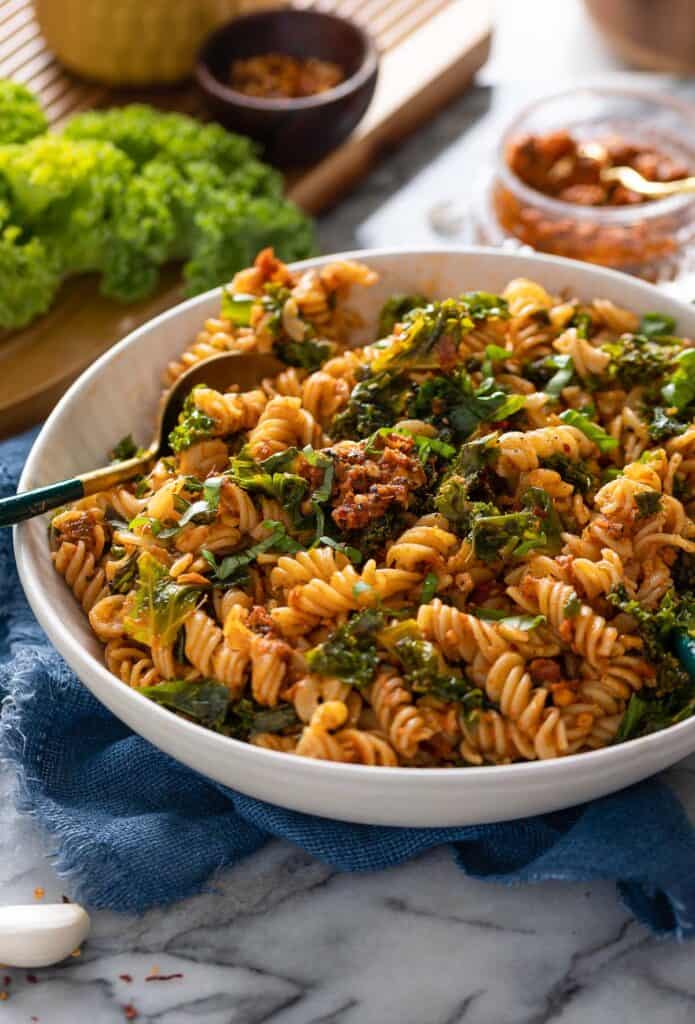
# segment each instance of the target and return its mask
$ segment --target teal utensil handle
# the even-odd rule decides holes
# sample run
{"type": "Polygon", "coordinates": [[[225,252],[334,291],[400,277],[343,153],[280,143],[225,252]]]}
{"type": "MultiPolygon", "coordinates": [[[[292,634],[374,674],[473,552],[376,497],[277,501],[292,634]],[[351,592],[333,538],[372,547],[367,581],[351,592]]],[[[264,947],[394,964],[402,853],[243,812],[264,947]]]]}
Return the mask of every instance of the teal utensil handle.
{"type": "Polygon", "coordinates": [[[675,651],[680,661],[690,675],[693,680],[695,680],[695,640],[687,632],[679,631],[676,635],[674,641],[675,651]]]}
{"type": "Polygon", "coordinates": [[[76,500],[84,496],[84,486],[82,480],[77,477],[51,485],[22,493],[0,500],[0,527],[8,527],[27,519],[34,517],[68,502],[76,500]]]}

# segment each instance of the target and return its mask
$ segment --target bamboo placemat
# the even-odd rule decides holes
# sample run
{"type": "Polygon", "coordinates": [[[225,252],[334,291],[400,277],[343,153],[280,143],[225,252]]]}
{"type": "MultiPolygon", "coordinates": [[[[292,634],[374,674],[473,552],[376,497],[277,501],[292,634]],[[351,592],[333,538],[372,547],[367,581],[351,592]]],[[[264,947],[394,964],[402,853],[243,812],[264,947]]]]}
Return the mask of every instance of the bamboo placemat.
{"type": "MultiPolygon", "coordinates": [[[[491,0],[298,0],[298,6],[336,13],[351,18],[371,31],[380,53],[380,72],[376,93],[364,119],[346,143],[315,166],[287,178],[287,193],[310,214],[326,209],[367,171],[373,162],[464,90],[489,53],[491,29],[491,0]]],[[[140,324],[181,299],[181,289],[174,271],[165,274],[158,292],[139,303],[127,307],[99,296],[92,277],[67,282],[50,312],[25,329],[0,339],[0,437],[42,419],[72,380],[103,351],[140,324]]],[[[206,114],[200,94],[192,83],[152,90],[116,90],[81,80],[64,69],[45,46],[29,0],[0,0],[0,77],[24,83],[39,96],[52,126],[81,110],[139,100],[204,118],[206,114]]]]}

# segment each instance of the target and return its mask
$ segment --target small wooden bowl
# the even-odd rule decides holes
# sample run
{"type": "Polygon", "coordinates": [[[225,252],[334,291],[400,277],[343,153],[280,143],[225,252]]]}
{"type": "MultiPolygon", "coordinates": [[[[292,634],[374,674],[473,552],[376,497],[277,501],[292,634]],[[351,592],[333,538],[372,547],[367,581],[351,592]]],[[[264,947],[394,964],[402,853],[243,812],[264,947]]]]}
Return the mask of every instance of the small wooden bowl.
{"type": "Polygon", "coordinates": [[[378,59],[375,46],[368,34],[356,24],[335,15],[296,9],[276,9],[238,17],[220,27],[210,35],[200,50],[196,67],[196,77],[213,113],[226,127],[250,136],[263,144],[266,158],[277,166],[306,165],[315,162],[346,139],[364,115],[374,92],[378,71],[378,59]],[[271,52],[283,53],[299,58],[313,57],[334,62],[345,70],[345,80],[332,90],[309,97],[268,99],[248,96],[233,89],[227,84],[232,61],[271,52]]]}

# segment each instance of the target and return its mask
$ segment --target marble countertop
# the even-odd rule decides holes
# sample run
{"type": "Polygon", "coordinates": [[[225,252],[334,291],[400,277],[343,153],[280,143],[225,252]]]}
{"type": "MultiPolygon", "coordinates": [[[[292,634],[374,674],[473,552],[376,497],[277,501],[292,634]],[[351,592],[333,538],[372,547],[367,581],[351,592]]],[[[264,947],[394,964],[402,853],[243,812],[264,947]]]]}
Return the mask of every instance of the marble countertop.
{"type": "MultiPolygon", "coordinates": [[[[548,883],[508,888],[465,878],[445,848],[387,872],[358,875],[338,874],[285,842],[273,842],[253,857],[215,878],[208,894],[141,916],[93,913],[93,931],[80,956],[47,970],[0,970],[0,986],[10,997],[0,1003],[0,1024],[116,1024],[132,1018],[143,1024],[519,1024],[691,1024],[695,1017],[694,946],[652,939],[618,903],[613,885],[548,883]]],[[[70,886],[56,877],[49,864],[50,843],[29,820],[15,815],[9,800],[11,779],[0,778],[0,902],[33,902],[37,885],[45,891],[44,900],[58,901],[70,886]]],[[[695,808],[695,756],[671,771],[670,780],[692,812],[695,808]]]]}
{"type": "MultiPolygon", "coordinates": [[[[109,1024],[133,1018],[146,1024],[456,1024],[636,1024],[691,1024],[695,1018],[694,946],[655,941],[619,906],[613,884],[569,885],[555,882],[509,889],[465,878],[446,849],[431,853],[410,864],[378,874],[342,875],[286,843],[273,842],[258,854],[216,878],[209,894],[139,917],[101,912],[93,914],[93,933],[80,955],[53,969],[29,971],[0,969],[0,987],[9,997],[0,1002],[0,1024],[109,1024]],[[161,975],[182,975],[164,982],[161,975]]],[[[383,164],[320,225],[323,251],[338,251],[356,246],[356,228],[489,108],[489,89],[479,87],[455,104],[383,164]]],[[[71,888],[50,867],[50,839],[12,809],[10,775],[0,773],[0,903],[32,903],[36,886],[45,890],[44,900],[58,900],[71,888]]],[[[695,814],[695,756],[671,771],[670,779],[695,814]]]]}

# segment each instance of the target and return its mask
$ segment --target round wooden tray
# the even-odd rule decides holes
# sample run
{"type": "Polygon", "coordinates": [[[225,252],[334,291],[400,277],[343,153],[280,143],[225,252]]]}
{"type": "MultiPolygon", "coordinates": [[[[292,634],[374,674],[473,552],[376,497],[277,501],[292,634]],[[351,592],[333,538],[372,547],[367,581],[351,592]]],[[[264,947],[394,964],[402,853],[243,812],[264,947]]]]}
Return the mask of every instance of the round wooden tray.
{"type": "Polygon", "coordinates": [[[166,268],[157,292],[143,301],[126,306],[100,296],[94,276],[77,278],[65,284],[57,301],[49,312],[24,330],[10,334],[0,342],[0,437],[8,436],[43,419],[72,381],[103,352],[138,326],[181,300],[183,296],[178,268],[166,268]]]}

